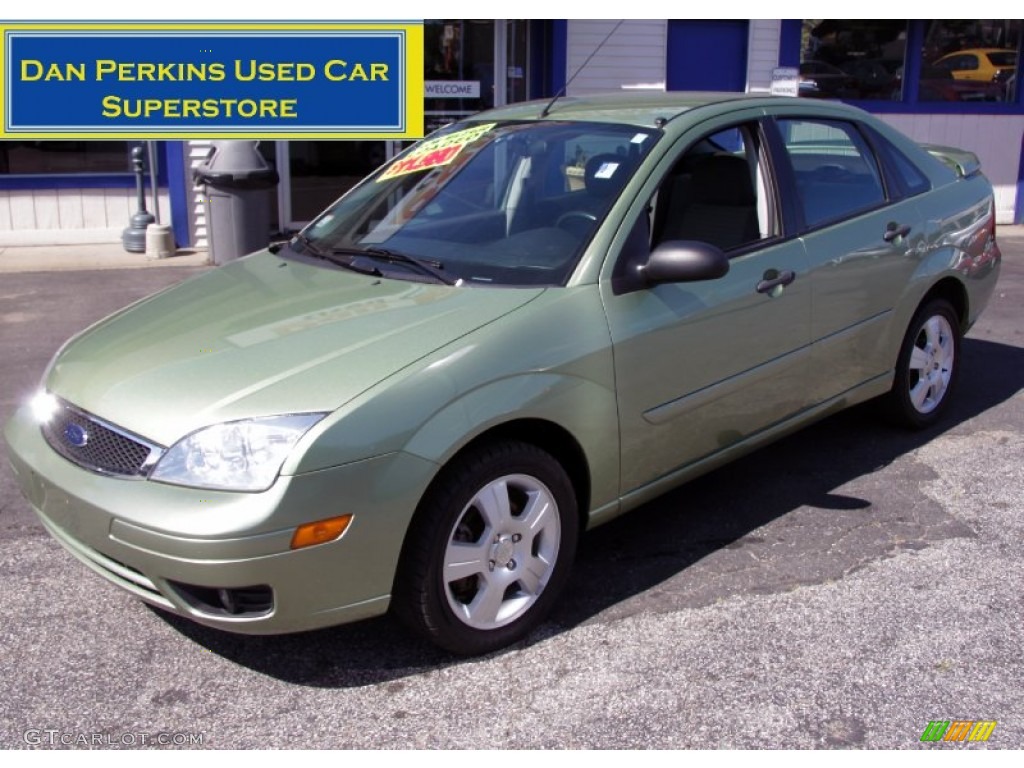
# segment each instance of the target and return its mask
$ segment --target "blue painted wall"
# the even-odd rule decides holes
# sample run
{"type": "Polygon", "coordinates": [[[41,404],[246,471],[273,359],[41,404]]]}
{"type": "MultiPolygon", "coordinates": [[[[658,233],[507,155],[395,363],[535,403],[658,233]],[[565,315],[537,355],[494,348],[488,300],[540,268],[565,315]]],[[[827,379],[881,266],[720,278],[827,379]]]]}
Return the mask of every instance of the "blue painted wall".
{"type": "Polygon", "coordinates": [[[744,91],[746,87],[749,23],[745,20],[668,20],[668,47],[666,81],[668,90],[733,91],[744,91]]]}

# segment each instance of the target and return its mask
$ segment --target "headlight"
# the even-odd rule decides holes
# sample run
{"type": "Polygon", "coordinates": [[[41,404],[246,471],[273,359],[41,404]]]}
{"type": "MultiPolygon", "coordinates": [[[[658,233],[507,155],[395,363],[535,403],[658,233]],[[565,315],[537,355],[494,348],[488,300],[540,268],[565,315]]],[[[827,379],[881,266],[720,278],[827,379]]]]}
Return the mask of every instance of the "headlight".
{"type": "Polygon", "coordinates": [[[59,402],[55,396],[45,390],[41,390],[31,399],[30,406],[34,417],[39,424],[47,424],[59,408],[59,402]]]}
{"type": "Polygon", "coordinates": [[[321,413],[287,415],[225,423],[203,428],[179,440],[161,458],[150,476],[153,480],[191,487],[243,491],[264,491],[272,485],[291,449],[303,434],[327,414],[321,413]]]}

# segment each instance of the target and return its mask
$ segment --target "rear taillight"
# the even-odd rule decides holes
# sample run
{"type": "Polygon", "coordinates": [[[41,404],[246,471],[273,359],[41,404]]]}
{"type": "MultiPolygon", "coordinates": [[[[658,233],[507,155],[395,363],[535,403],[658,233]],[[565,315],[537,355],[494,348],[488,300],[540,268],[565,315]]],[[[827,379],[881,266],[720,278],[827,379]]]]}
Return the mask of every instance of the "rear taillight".
{"type": "Polygon", "coordinates": [[[996,243],[996,226],[997,226],[994,201],[993,202],[992,212],[990,218],[990,233],[987,247],[990,248],[996,243]]]}
{"type": "Polygon", "coordinates": [[[982,248],[982,255],[989,255],[996,247],[996,208],[994,198],[991,198],[990,211],[985,228],[985,238],[982,248]]]}
{"type": "Polygon", "coordinates": [[[965,245],[965,251],[972,259],[983,260],[998,252],[996,241],[996,227],[995,204],[994,199],[990,198],[988,214],[971,236],[969,240],[965,245]]]}

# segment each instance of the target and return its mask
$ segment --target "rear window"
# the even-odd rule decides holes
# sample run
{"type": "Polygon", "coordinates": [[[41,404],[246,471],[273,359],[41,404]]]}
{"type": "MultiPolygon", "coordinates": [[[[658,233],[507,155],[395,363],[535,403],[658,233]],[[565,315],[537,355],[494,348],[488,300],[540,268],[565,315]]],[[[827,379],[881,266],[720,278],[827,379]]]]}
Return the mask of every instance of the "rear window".
{"type": "Polygon", "coordinates": [[[1016,52],[1007,51],[1005,52],[998,52],[986,54],[993,65],[1000,67],[1004,67],[1015,66],[1016,62],[1016,52]]]}

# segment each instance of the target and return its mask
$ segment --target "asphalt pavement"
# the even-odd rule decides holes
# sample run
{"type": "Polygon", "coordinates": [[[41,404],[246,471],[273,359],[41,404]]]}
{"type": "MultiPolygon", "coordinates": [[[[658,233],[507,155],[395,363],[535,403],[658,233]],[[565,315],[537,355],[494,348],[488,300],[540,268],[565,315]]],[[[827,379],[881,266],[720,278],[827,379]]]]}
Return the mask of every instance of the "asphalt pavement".
{"type": "MultiPolygon", "coordinates": [[[[0,461],[0,641],[5,662],[0,684],[0,748],[100,746],[309,747],[585,748],[850,747],[965,749],[1024,748],[1024,518],[1024,235],[1019,228],[999,228],[1005,263],[996,295],[962,347],[963,368],[955,403],[943,425],[919,434],[886,427],[867,405],[842,413],[702,478],[584,537],[567,594],[549,621],[528,642],[484,658],[459,660],[417,642],[389,618],[292,636],[248,638],[206,629],[147,607],[88,571],[49,537],[15,487],[8,465],[0,461]],[[922,731],[933,720],[995,720],[996,727],[985,743],[922,743],[922,731]]],[[[69,335],[123,305],[202,271],[204,266],[161,265],[163,269],[73,269],[62,271],[5,270],[0,284],[0,420],[33,391],[50,356],[69,335]]]]}

